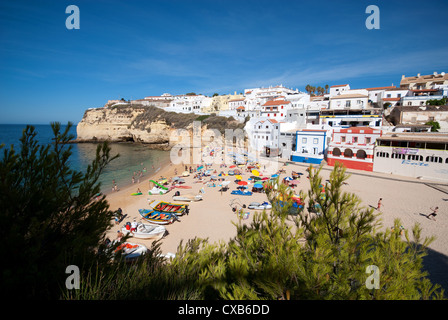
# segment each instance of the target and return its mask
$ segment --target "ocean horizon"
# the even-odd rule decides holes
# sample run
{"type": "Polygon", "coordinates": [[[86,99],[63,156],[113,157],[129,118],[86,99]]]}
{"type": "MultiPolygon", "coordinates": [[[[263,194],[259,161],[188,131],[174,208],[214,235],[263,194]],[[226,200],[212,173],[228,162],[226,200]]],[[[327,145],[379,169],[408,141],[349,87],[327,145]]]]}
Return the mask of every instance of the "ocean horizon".
{"type": "MultiPolygon", "coordinates": [[[[132,185],[132,179],[134,175],[136,183],[141,172],[140,182],[150,177],[168,163],[170,155],[170,151],[155,150],[144,144],[132,143],[110,143],[111,152],[111,156],[118,154],[120,155],[117,159],[113,160],[105,169],[100,177],[101,191],[106,194],[111,192],[115,182],[119,189],[132,185]]],[[[84,172],[89,164],[94,160],[98,143],[73,143],[66,146],[71,149],[72,153],[69,164],[71,169],[84,172]]],[[[0,145],[5,144],[4,149],[9,149],[12,144],[15,150],[19,150],[22,133],[27,124],[0,124],[0,145]]],[[[33,126],[37,134],[36,138],[40,144],[47,144],[52,142],[53,133],[50,125],[38,124],[33,126]]],[[[76,125],[72,125],[69,132],[76,140],[76,125]]],[[[68,126],[61,124],[61,132],[68,126]]],[[[3,150],[0,154],[0,160],[3,156],[3,150]]]]}

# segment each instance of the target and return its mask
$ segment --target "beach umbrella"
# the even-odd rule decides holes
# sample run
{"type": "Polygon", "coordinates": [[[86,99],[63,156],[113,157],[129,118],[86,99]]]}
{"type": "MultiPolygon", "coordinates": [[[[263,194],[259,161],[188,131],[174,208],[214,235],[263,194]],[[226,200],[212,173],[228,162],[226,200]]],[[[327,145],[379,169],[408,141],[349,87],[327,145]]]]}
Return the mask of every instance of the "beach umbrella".
{"type": "Polygon", "coordinates": [[[237,175],[234,177],[238,180],[242,180],[242,176],[241,175],[237,175]]]}
{"type": "Polygon", "coordinates": [[[285,177],[284,180],[288,181],[292,181],[293,179],[290,177],[285,177]]]}
{"type": "Polygon", "coordinates": [[[274,174],[270,177],[273,178],[275,178],[279,176],[278,174],[274,174]]]}
{"type": "Polygon", "coordinates": [[[255,176],[259,176],[259,172],[256,170],[252,170],[252,174],[255,176]]]}
{"type": "Polygon", "coordinates": [[[223,181],[222,184],[224,186],[228,185],[231,181],[223,181]]]}
{"type": "Polygon", "coordinates": [[[232,165],[228,168],[235,168],[236,166],[237,165],[232,165]]]}
{"type": "Polygon", "coordinates": [[[264,181],[269,180],[269,178],[267,177],[265,177],[260,180],[264,181]]]}
{"type": "Polygon", "coordinates": [[[261,184],[254,184],[254,186],[252,187],[257,188],[263,188],[263,185],[261,184]]]}
{"type": "Polygon", "coordinates": [[[238,185],[246,185],[249,184],[245,181],[240,181],[239,180],[238,185]]]}
{"type": "Polygon", "coordinates": [[[191,174],[187,171],[184,171],[182,174],[184,177],[188,176],[191,174]]]}

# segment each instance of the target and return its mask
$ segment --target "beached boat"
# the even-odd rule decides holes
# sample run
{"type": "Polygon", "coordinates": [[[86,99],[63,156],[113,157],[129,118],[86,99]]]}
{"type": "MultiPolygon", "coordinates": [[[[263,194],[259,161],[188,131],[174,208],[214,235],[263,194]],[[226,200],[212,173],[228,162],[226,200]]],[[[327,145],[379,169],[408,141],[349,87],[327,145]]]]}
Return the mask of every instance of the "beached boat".
{"type": "Polygon", "coordinates": [[[137,226],[137,231],[131,231],[124,227],[122,229],[123,235],[127,235],[129,232],[132,237],[143,239],[158,239],[162,238],[166,231],[165,227],[161,225],[154,225],[150,224],[138,223],[137,226]]]}
{"type": "Polygon", "coordinates": [[[136,193],[132,193],[130,194],[134,196],[138,195],[142,195],[142,192],[134,192],[136,193]]]}
{"type": "Polygon", "coordinates": [[[125,242],[121,244],[115,249],[116,254],[117,253],[121,251],[121,252],[126,261],[130,261],[135,259],[143,255],[148,251],[147,247],[141,244],[132,243],[128,242],[125,242]]]}
{"type": "Polygon", "coordinates": [[[164,225],[165,224],[170,224],[174,222],[174,220],[178,220],[177,216],[173,213],[160,212],[152,209],[140,209],[138,210],[143,219],[151,223],[164,225]]]}
{"type": "Polygon", "coordinates": [[[184,204],[180,204],[161,201],[150,201],[149,204],[153,209],[160,212],[173,213],[179,216],[179,215],[183,215],[188,207],[188,205],[184,204]]]}
{"type": "Polygon", "coordinates": [[[174,196],[172,197],[173,201],[189,202],[194,201],[198,201],[202,200],[202,195],[198,194],[199,195],[193,195],[189,194],[187,195],[182,195],[174,196]]]}
{"type": "Polygon", "coordinates": [[[272,207],[272,205],[268,202],[264,201],[266,202],[261,203],[261,204],[257,202],[253,202],[248,205],[248,208],[251,209],[262,210],[267,209],[271,209],[272,207]]]}

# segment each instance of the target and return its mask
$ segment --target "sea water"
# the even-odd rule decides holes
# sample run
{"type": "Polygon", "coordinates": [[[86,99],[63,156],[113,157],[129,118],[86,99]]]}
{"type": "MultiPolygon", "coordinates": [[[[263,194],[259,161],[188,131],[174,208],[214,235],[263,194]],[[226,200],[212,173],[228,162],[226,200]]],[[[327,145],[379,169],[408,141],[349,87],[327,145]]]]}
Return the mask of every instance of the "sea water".
{"type": "MultiPolygon", "coordinates": [[[[170,153],[168,151],[154,150],[143,144],[127,143],[110,143],[111,150],[110,155],[113,156],[119,154],[118,158],[113,160],[105,169],[100,178],[102,193],[110,193],[115,183],[119,189],[132,184],[132,178],[135,177],[135,182],[137,182],[141,172],[140,182],[145,181],[151,175],[158,172],[162,166],[169,162],[169,157],[170,153]]],[[[77,143],[65,145],[66,149],[70,147],[72,153],[69,164],[72,170],[85,172],[89,164],[91,164],[95,157],[98,144],[94,143],[77,143]]],[[[27,125],[0,124],[0,145],[5,144],[4,148],[9,148],[12,144],[17,152],[20,150],[20,139],[23,131],[27,125]]],[[[36,138],[40,144],[46,144],[51,143],[54,136],[52,129],[50,125],[33,125],[37,134],[36,138]]],[[[76,125],[71,127],[69,132],[76,138],[76,125]]],[[[65,130],[66,126],[61,124],[61,133],[65,130]]],[[[3,156],[3,150],[0,154],[0,160],[3,156]]]]}

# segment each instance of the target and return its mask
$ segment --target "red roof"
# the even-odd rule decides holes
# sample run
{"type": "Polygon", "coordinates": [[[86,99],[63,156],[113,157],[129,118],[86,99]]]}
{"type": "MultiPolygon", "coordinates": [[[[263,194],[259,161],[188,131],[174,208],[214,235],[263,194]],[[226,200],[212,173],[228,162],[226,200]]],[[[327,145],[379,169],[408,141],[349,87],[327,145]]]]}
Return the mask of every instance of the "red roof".
{"type": "Polygon", "coordinates": [[[269,100],[271,101],[267,101],[263,106],[267,106],[280,105],[289,104],[290,102],[291,101],[281,100],[269,100]]]}
{"type": "Polygon", "coordinates": [[[348,128],[345,128],[340,130],[339,132],[342,133],[362,133],[359,131],[364,130],[363,134],[364,133],[372,134],[373,133],[381,133],[381,130],[379,129],[368,127],[352,127],[348,128]],[[348,132],[348,130],[351,130],[351,132],[348,132]]]}
{"type": "Polygon", "coordinates": [[[384,98],[381,100],[386,101],[399,101],[402,99],[400,98],[384,98]]]}
{"type": "Polygon", "coordinates": [[[367,88],[365,89],[369,91],[376,90],[391,89],[396,89],[396,86],[387,86],[385,87],[379,87],[367,88]]]}
{"type": "Polygon", "coordinates": [[[242,106],[241,106],[236,109],[238,110],[242,110],[246,109],[242,106]]]}

